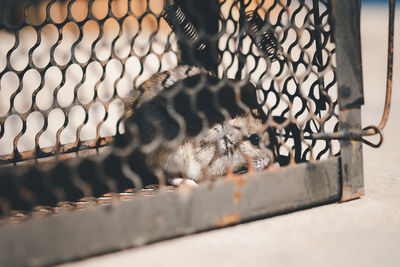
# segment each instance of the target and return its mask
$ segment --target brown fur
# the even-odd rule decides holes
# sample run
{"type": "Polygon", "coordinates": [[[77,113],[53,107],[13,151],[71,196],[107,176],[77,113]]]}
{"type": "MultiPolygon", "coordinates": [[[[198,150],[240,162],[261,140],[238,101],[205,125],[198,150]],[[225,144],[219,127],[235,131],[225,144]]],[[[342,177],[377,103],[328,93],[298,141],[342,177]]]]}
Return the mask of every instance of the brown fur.
{"type": "MultiPolygon", "coordinates": [[[[146,159],[147,164],[150,168],[162,170],[169,177],[177,177],[182,176],[197,181],[204,177],[219,177],[225,175],[230,167],[232,171],[236,172],[249,167],[249,163],[255,170],[261,170],[269,166],[272,161],[273,156],[268,147],[270,143],[266,127],[260,120],[254,118],[250,113],[245,113],[216,124],[209,128],[202,131],[196,136],[184,139],[179,142],[174,144],[174,140],[170,141],[160,140],[156,147],[151,148],[146,151],[147,158],[146,159]],[[251,143],[249,138],[256,134],[259,138],[259,143],[256,145],[251,143]]],[[[144,103],[152,99],[165,88],[188,77],[200,74],[212,75],[205,70],[197,67],[183,66],[179,66],[172,70],[155,74],[138,88],[133,95],[126,103],[126,110],[125,117],[129,118],[144,103]]]]}

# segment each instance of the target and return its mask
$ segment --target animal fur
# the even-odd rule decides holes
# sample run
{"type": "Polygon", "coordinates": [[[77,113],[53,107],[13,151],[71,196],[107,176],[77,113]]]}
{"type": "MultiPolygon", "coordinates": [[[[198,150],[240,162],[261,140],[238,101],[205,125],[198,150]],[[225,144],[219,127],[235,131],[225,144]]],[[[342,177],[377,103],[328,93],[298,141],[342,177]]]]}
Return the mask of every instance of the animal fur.
{"type": "Polygon", "coordinates": [[[258,106],[255,95],[256,91],[252,84],[230,80],[226,83],[218,79],[207,71],[198,67],[184,66],[178,66],[173,70],[157,73],[141,85],[126,102],[126,128],[125,139],[132,144],[132,140],[136,138],[140,140],[136,147],[135,154],[132,159],[137,169],[143,169],[143,163],[151,173],[159,169],[168,178],[183,177],[198,181],[203,177],[217,177],[224,176],[230,170],[237,172],[251,168],[261,170],[269,166],[273,160],[267,128],[260,119],[255,118],[253,110],[258,106]],[[239,105],[237,99],[242,99],[239,105]]]}

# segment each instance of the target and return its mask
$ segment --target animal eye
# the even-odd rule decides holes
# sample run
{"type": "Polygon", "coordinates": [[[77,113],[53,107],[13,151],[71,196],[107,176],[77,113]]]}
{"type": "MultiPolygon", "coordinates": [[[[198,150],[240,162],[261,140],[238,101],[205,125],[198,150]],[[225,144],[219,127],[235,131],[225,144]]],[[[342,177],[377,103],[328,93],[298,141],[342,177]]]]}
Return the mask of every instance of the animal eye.
{"type": "Polygon", "coordinates": [[[250,134],[249,140],[251,143],[252,144],[255,146],[258,146],[259,144],[260,139],[258,135],[256,134],[252,134],[251,136],[250,134]]]}

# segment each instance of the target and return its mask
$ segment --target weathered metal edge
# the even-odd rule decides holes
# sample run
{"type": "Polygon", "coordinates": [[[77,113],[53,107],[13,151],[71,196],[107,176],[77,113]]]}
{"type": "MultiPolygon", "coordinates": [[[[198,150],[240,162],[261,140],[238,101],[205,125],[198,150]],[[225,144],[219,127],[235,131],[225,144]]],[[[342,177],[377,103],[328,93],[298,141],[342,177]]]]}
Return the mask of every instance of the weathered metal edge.
{"type": "Polygon", "coordinates": [[[340,200],[339,164],[337,157],[326,160],[292,166],[245,176],[235,176],[213,183],[205,183],[192,190],[182,188],[174,191],[163,191],[156,195],[139,197],[131,201],[115,203],[109,206],[98,206],[86,209],[83,213],[78,211],[39,219],[33,219],[17,224],[0,225],[0,266],[31,266],[48,265],[73,260],[117,250],[141,245],[151,242],[229,225],[253,219],[314,206],[340,200]]]}
{"type": "MultiPolygon", "coordinates": [[[[346,201],[358,198],[364,195],[363,163],[362,146],[361,142],[353,140],[340,140],[341,150],[341,156],[340,161],[341,165],[342,187],[342,192],[341,201],[346,201]]],[[[361,109],[351,109],[342,111],[339,113],[340,129],[342,130],[357,129],[361,128],[361,109]]]]}
{"type": "MultiPolygon", "coordinates": [[[[339,118],[340,130],[361,129],[361,107],[364,103],[363,91],[362,68],[361,50],[360,29],[360,24],[361,0],[331,0],[332,4],[335,37],[336,43],[337,71],[338,100],[340,109],[339,114],[339,118]]],[[[341,200],[345,201],[357,198],[364,195],[363,167],[362,150],[362,143],[357,141],[345,140],[340,142],[341,148],[342,193],[341,200]]]]}
{"type": "Polygon", "coordinates": [[[332,0],[332,5],[334,26],[334,30],[336,45],[337,73],[338,99],[340,110],[343,110],[357,108],[364,104],[362,70],[361,50],[360,27],[361,0],[332,0]]]}

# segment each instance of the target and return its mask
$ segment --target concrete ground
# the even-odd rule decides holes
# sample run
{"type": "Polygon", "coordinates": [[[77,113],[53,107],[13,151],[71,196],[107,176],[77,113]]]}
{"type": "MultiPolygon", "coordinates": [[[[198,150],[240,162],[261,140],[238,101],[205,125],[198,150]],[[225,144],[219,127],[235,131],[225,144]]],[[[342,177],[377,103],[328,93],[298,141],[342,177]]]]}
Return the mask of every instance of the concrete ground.
{"type": "MultiPolygon", "coordinates": [[[[400,266],[400,142],[398,138],[400,131],[400,79],[399,72],[400,64],[399,30],[400,20],[396,18],[395,53],[394,91],[391,114],[385,132],[385,142],[381,148],[375,150],[364,145],[364,170],[366,195],[360,199],[344,203],[332,204],[221,229],[174,239],[146,246],[92,258],[78,262],[62,265],[71,267],[90,266],[217,266],[400,266]]],[[[366,103],[363,109],[363,125],[378,124],[383,108],[386,68],[387,10],[376,6],[365,6],[362,12],[362,36],[365,98],[366,103]]]]}

